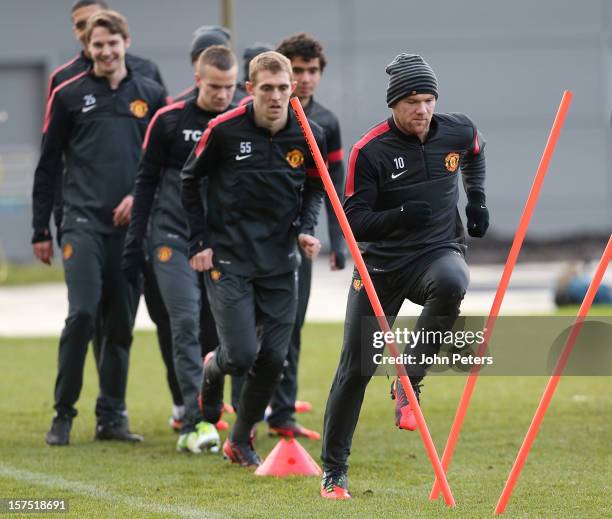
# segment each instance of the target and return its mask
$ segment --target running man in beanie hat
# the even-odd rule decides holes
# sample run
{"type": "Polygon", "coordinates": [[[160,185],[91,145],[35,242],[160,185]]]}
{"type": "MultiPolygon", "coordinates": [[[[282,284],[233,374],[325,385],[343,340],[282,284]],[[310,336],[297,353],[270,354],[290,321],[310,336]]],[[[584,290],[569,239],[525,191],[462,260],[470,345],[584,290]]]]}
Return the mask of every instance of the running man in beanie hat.
{"type": "MultiPolygon", "coordinates": [[[[386,315],[395,319],[405,298],[424,307],[416,325],[415,330],[446,332],[451,329],[457,317],[469,280],[469,272],[465,260],[466,242],[464,230],[457,207],[459,192],[459,172],[468,198],[466,211],[468,232],[471,237],[483,237],[488,227],[489,219],[484,190],[485,171],[484,140],[473,122],[463,114],[434,114],[438,93],[437,77],[420,55],[402,53],[385,68],[390,77],[387,92],[387,103],[392,113],[390,117],[373,128],[355,144],[350,154],[344,208],[386,315]]],[[[372,338],[378,328],[360,276],[355,269],[348,297],[344,339],[339,365],[331,389],[325,414],[322,456],[325,470],[320,495],[330,499],[348,499],[347,463],[352,441],[366,387],[377,366],[372,358],[382,350],[374,348],[372,338]]],[[[395,423],[401,429],[414,430],[418,427],[411,407],[401,385],[395,378],[390,393],[395,402],[395,423]]],[[[431,342],[408,345],[406,351],[418,359],[436,354],[441,346],[431,342]]],[[[425,367],[406,366],[412,386],[418,398],[425,367]]]]}
{"type": "MultiPolygon", "coordinates": [[[[194,32],[192,40],[189,50],[190,60],[195,77],[198,73],[197,66],[198,59],[203,52],[208,48],[214,45],[221,45],[227,47],[230,45],[231,35],[230,31],[225,27],[212,25],[206,25],[198,27],[194,32]]],[[[188,87],[175,96],[174,101],[185,101],[198,96],[199,90],[196,84],[188,87]]]]}

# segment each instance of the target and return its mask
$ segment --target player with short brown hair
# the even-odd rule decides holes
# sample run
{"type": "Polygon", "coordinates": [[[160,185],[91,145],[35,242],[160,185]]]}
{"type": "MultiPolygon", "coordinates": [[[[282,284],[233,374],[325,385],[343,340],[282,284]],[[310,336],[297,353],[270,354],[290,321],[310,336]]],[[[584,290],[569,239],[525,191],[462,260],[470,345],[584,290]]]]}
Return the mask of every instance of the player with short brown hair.
{"type": "MultiPolygon", "coordinates": [[[[212,120],[183,169],[183,203],[187,211],[192,235],[189,254],[193,268],[204,273],[206,287],[219,333],[220,345],[205,358],[202,404],[205,420],[214,423],[219,419],[222,408],[224,374],[248,376],[241,393],[235,424],[223,447],[225,456],[243,466],[257,466],[262,462],[254,449],[250,436],[253,425],[261,419],[282,370],[295,318],[297,247],[301,247],[309,258],[317,255],[321,245],[313,235],[322,196],[322,184],[296,118],[289,108],[289,99],[295,87],[289,60],[276,52],[267,52],[255,57],[250,66],[250,82],[246,85],[254,101],[230,111],[212,120]],[[208,179],[206,213],[200,195],[200,180],[208,179]]],[[[325,140],[321,128],[313,122],[319,143],[325,154],[325,140]]]]}

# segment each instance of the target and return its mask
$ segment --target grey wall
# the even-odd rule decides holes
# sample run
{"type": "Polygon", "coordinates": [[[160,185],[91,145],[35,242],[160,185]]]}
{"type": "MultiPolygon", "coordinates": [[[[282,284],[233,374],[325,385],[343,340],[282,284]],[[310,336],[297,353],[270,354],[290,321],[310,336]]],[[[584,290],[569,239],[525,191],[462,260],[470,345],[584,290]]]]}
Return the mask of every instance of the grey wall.
{"type": "MultiPolygon", "coordinates": [[[[235,47],[239,53],[254,40],[276,43],[284,36],[304,29],[323,41],[330,61],[317,97],[340,116],[346,151],[369,127],[387,116],[384,66],[400,51],[420,52],[436,70],[440,85],[439,111],[464,111],[474,119],[487,139],[488,198],[492,216],[492,231],[505,236],[513,235],[564,88],[574,91],[574,99],[530,229],[530,236],[550,236],[583,231],[610,231],[612,224],[611,136],[610,117],[612,110],[612,3],[605,0],[513,0],[422,1],[312,0],[306,1],[235,0],[235,47]]],[[[219,1],[116,0],[111,5],[128,17],[133,38],[132,52],[157,60],[172,94],[181,90],[192,81],[186,49],[196,25],[219,23],[219,1]]],[[[0,82],[14,64],[46,67],[47,73],[74,55],[78,49],[73,40],[68,16],[72,0],[2,0],[0,11],[0,82]]],[[[9,120],[0,125],[0,156],[7,147],[1,135],[18,133],[35,118],[37,128],[42,117],[41,106],[43,84],[38,85],[41,94],[26,107],[11,105],[9,120]]],[[[22,188],[22,212],[26,211],[31,181],[22,164],[18,179],[22,188]]],[[[15,244],[16,224],[0,225],[0,242],[15,244]]],[[[33,150],[34,160],[39,136],[33,135],[19,148],[33,150]]],[[[0,120],[8,100],[4,88],[0,90],[0,120]]],[[[0,179],[0,208],[6,205],[5,183],[0,179]]],[[[5,212],[0,210],[1,221],[6,223],[5,212]]],[[[13,212],[16,197],[13,181],[13,212]]]]}

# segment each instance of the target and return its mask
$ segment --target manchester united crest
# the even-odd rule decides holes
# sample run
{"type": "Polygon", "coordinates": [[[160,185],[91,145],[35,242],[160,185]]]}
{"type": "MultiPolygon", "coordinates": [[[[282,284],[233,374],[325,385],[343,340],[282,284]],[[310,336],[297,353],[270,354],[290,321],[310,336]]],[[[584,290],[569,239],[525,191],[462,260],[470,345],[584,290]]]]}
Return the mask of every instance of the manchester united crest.
{"type": "Polygon", "coordinates": [[[143,118],[147,115],[149,107],[147,103],[144,100],[138,99],[131,102],[129,106],[130,110],[135,117],[139,118],[143,118]]]}
{"type": "Polygon", "coordinates": [[[353,288],[356,292],[358,292],[362,289],[363,285],[363,283],[361,279],[354,279],[352,284],[353,288]]]}
{"type": "Polygon", "coordinates": [[[217,282],[221,277],[221,273],[220,271],[216,269],[212,269],[210,272],[210,276],[212,280],[212,281],[217,282]]]}
{"type": "Polygon", "coordinates": [[[302,151],[298,149],[293,149],[287,153],[286,158],[287,161],[292,168],[297,168],[301,166],[304,162],[304,155],[302,151]]]}
{"type": "Polygon", "coordinates": [[[66,243],[63,248],[63,258],[64,260],[68,260],[72,257],[73,253],[73,248],[72,244],[68,243],[66,243]]]}
{"type": "Polygon", "coordinates": [[[158,251],[157,255],[160,262],[165,263],[169,261],[171,259],[172,255],[172,251],[171,247],[163,246],[158,249],[158,251]]]}
{"type": "Polygon", "coordinates": [[[445,158],[445,166],[448,171],[452,173],[456,171],[457,170],[459,165],[460,157],[459,153],[454,152],[450,152],[445,158]]]}

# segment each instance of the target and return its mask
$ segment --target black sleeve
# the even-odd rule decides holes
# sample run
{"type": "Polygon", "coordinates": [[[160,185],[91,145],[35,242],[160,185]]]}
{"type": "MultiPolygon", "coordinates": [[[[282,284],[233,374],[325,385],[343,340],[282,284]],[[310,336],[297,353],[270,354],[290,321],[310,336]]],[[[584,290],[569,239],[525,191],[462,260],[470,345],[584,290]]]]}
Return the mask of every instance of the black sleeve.
{"type": "Polygon", "coordinates": [[[57,73],[53,73],[48,79],[47,94],[45,102],[49,102],[50,99],[53,91],[59,84],[59,82],[57,78],[58,77],[57,73]]]}
{"type": "MultiPolygon", "coordinates": [[[[63,173],[57,180],[55,190],[53,210],[52,209],[53,218],[57,231],[56,238],[59,246],[60,245],[61,225],[63,218],[63,173]]],[[[58,85],[57,74],[54,74],[49,77],[46,103],[50,103],[52,92],[58,85]]],[[[41,147],[41,150],[44,145],[44,140],[47,134],[43,132],[41,147]]]]}
{"type": "MultiPolygon", "coordinates": [[[[344,173],[343,154],[339,124],[335,119],[335,123],[327,135],[328,158],[329,164],[329,172],[337,194],[341,201],[343,200],[344,173]]],[[[344,253],[344,242],[341,228],[330,201],[326,195],[325,200],[325,205],[327,214],[328,230],[332,252],[340,253],[344,253]]]]}
{"type": "Polygon", "coordinates": [[[208,127],[186,161],[181,173],[182,187],[182,202],[187,214],[190,231],[189,250],[188,254],[190,258],[199,252],[211,246],[209,235],[206,223],[206,217],[201,195],[201,179],[207,176],[213,167],[218,137],[212,129],[208,127]]]}
{"type": "Polygon", "coordinates": [[[61,228],[63,217],[63,174],[58,177],[56,184],[54,199],[53,210],[53,218],[55,225],[58,230],[58,236],[57,238],[59,243],[59,231],[61,228]]]}
{"type": "Polygon", "coordinates": [[[160,109],[166,106],[167,104],[168,99],[167,94],[168,96],[166,89],[162,85],[162,89],[155,105],[153,114],[154,113],[155,113],[160,109]]]}
{"type": "MultiPolygon", "coordinates": [[[[314,236],[316,226],[320,210],[324,192],[322,180],[314,162],[313,156],[309,153],[307,154],[306,169],[307,175],[302,194],[302,204],[299,219],[299,229],[298,233],[308,234],[314,236]]],[[[320,151],[323,157],[323,160],[327,162],[327,152],[325,136],[322,133],[315,137],[320,151]]]]}
{"type": "Polygon", "coordinates": [[[72,125],[71,117],[60,96],[56,96],[50,111],[46,134],[43,139],[43,143],[38,164],[35,171],[32,195],[33,199],[33,234],[32,243],[51,239],[51,234],[49,230],[49,221],[53,208],[57,182],[61,180],[63,168],[63,153],[68,143],[72,125]]]}
{"type": "Polygon", "coordinates": [[[154,116],[147,130],[143,147],[143,152],[133,190],[134,200],[130,221],[124,247],[126,254],[139,253],[142,248],[150,213],[154,202],[155,194],[161,179],[162,171],[169,148],[169,132],[165,123],[164,117],[154,116]]]}
{"type": "Polygon", "coordinates": [[[481,134],[474,125],[473,130],[473,138],[468,151],[463,158],[461,165],[462,178],[465,191],[469,198],[474,197],[484,201],[485,185],[485,157],[484,150],[486,142],[481,134]]]}
{"type": "Polygon", "coordinates": [[[378,180],[378,173],[364,154],[358,148],[353,148],[351,155],[357,154],[355,159],[349,161],[350,165],[348,175],[348,180],[354,182],[354,190],[352,194],[348,192],[344,205],[346,215],[356,240],[362,242],[376,241],[385,237],[395,230],[402,222],[402,207],[381,211],[373,211],[379,193],[378,180]],[[351,171],[350,167],[355,168],[351,171]]]}

